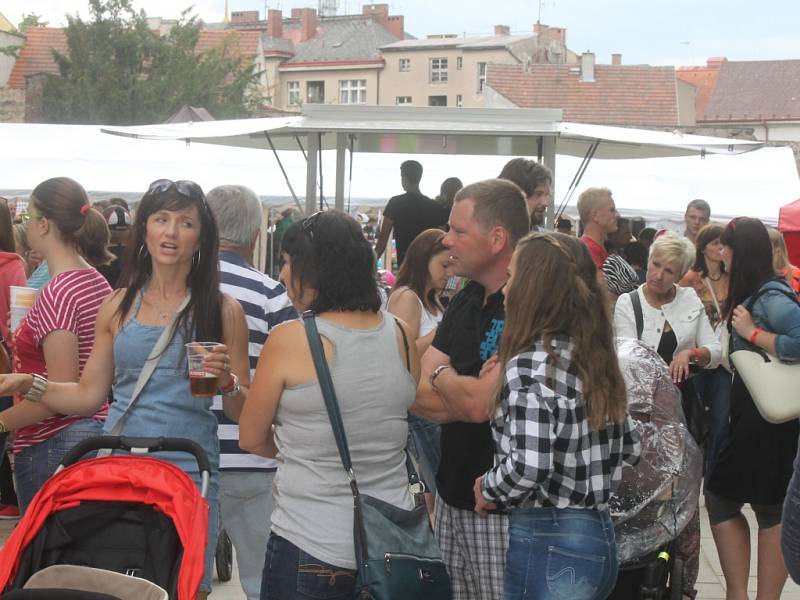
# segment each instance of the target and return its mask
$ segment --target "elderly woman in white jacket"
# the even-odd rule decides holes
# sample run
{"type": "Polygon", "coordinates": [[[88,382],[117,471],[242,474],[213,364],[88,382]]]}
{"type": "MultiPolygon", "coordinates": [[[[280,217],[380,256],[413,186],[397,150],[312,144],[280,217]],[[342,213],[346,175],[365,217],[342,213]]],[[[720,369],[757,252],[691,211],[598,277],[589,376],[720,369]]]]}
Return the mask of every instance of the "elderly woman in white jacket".
{"type": "MultiPolygon", "coordinates": [[[[616,304],[614,323],[617,336],[638,339],[655,350],[669,366],[673,380],[680,385],[688,377],[691,364],[713,369],[719,365],[722,354],[721,345],[709,321],[703,305],[693,288],[679,286],[678,283],[693,263],[696,251],[694,245],[688,240],[670,232],[657,238],[651,246],[645,283],[634,292],[620,296],[616,304]],[[641,321],[638,327],[634,304],[634,293],[641,307],[641,321]]],[[[675,553],[685,563],[682,589],[683,599],[693,599],[696,593],[694,588],[699,570],[700,533],[698,510],[676,540],[675,553]]]]}
{"type": "Polygon", "coordinates": [[[711,369],[719,365],[722,354],[721,345],[708,319],[703,305],[693,288],[679,287],[678,283],[692,265],[695,255],[695,246],[688,240],[671,232],[658,237],[651,246],[645,283],[634,292],[638,296],[642,314],[641,335],[637,330],[637,321],[634,308],[634,300],[629,294],[621,295],[616,304],[614,321],[616,336],[638,339],[658,352],[668,365],[674,381],[681,382],[688,376],[691,364],[711,369]]]}

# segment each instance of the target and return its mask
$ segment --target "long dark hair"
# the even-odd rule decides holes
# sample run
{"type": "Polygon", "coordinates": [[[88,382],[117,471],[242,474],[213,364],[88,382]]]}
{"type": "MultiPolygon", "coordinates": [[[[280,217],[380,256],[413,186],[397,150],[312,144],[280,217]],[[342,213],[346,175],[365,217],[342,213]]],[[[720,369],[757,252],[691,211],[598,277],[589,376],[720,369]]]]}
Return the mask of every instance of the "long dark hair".
{"type": "Polygon", "coordinates": [[[132,229],[131,241],[127,248],[124,266],[118,286],[126,288],[117,312],[121,323],[129,313],[137,296],[148,282],[152,274],[152,260],[145,243],[147,221],[151,215],[161,210],[176,211],[195,206],[199,215],[201,228],[199,252],[193,258],[192,267],[187,277],[186,285],[192,292],[190,302],[178,316],[176,331],[180,328],[186,340],[221,342],[223,337],[222,296],[219,287],[218,262],[218,230],[215,218],[208,207],[201,189],[194,184],[199,194],[186,195],[172,187],[163,192],[147,192],[138,204],[132,229]]]}
{"type": "Polygon", "coordinates": [[[721,243],[734,251],[730,271],[730,281],[729,292],[723,310],[725,319],[730,320],[734,308],[742,303],[768,281],[775,278],[773,263],[772,247],[766,227],[759,219],[746,217],[740,217],[733,220],[727,225],[720,238],[721,243]]]}
{"type": "Polygon", "coordinates": [[[109,230],[104,217],[95,209],[91,207],[85,190],[78,182],[66,177],[57,177],[46,180],[35,187],[31,195],[31,203],[35,211],[48,220],[57,230],[63,242],[72,246],[93,266],[108,264],[115,257],[106,250],[109,242],[109,230]]]}
{"type": "Polygon", "coordinates": [[[7,252],[16,252],[15,237],[10,210],[6,199],[2,198],[0,201],[0,250],[7,252]]]}
{"type": "MultiPolygon", "coordinates": [[[[692,267],[692,270],[699,273],[703,277],[707,277],[709,272],[704,253],[706,246],[712,242],[719,239],[725,229],[721,225],[713,224],[709,224],[702,227],[698,233],[695,241],[696,249],[695,261],[692,267]]],[[[725,273],[725,267],[723,262],[721,265],[721,271],[725,273]]]]}
{"type": "Polygon", "coordinates": [[[429,263],[433,257],[447,249],[442,242],[446,234],[441,229],[427,229],[419,234],[408,247],[404,260],[398,272],[393,291],[404,286],[412,290],[422,302],[424,307],[430,312],[441,310],[436,298],[438,290],[431,289],[426,296],[425,290],[430,278],[429,263]]]}
{"type": "MultiPolygon", "coordinates": [[[[608,422],[621,423],[626,415],[626,392],[615,349],[611,319],[592,259],[586,247],[578,238],[558,233],[532,233],[520,240],[515,250],[516,266],[514,276],[506,292],[506,324],[500,344],[499,359],[503,367],[516,355],[529,349],[538,339],[542,340],[551,360],[558,364],[559,357],[553,352],[552,339],[559,334],[571,337],[575,346],[572,355],[582,386],[588,420],[592,429],[597,430],[608,422]]],[[[502,383],[494,402],[499,403],[502,383]]]]}
{"type": "Polygon", "coordinates": [[[378,291],[374,253],[370,244],[365,238],[358,223],[352,217],[342,212],[334,210],[315,214],[291,225],[284,234],[281,251],[290,257],[292,277],[301,294],[306,287],[316,290],[316,295],[308,308],[318,314],[330,311],[366,311],[377,312],[381,306],[381,299],[378,291]]]}

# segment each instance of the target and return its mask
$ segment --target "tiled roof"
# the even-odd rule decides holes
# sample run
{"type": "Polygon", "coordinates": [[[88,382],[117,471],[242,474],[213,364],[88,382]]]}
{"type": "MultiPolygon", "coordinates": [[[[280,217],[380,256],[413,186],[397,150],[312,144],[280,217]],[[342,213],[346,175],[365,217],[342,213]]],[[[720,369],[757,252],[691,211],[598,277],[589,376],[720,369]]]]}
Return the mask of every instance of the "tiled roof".
{"type": "Polygon", "coordinates": [[[533,35],[503,35],[497,36],[445,37],[438,37],[423,39],[408,39],[389,44],[381,47],[381,51],[395,51],[443,48],[478,49],[503,48],[513,43],[533,37],[533,35]]]}
{"type": "Polygon", "coordinates": [[[262,32],[262,45],[265,54],[292,54],[294,51],[294,45],[292,41],[288,39],[280,37],[270,37],[266,32],[262,32]]]}
{"type": "Polygon", "coordinates": [[[720,63],[701,67],[681,67],[676,70],[676,76],[681,80],[697,87],[697,93],[695,99],[695,113],[698,117],[703,114],[716,84],[719,73],[720,63]]]}
{"type": "Polygon", "coordinates": [[[487,69],[487,84],[519,108],[562,108],[564,121],[599,124],[668,127],[678,125],[678,107],[675,72],[673,67],[595,65],[595,82],[581,82],[579,67],[571,65],[532,64],[526,69],[519,65],[488,64],[487,69]]]}
{"type": "Polygon", "coordinates": [[[295,63],[309,63],[353,61],[374,61],[382,59],[378,48],[398,40],[388,30],[368,17],[325,21],[320,22],[317,35],[305,42],[295,45],[295,55],[283,65],[290,66],[295,63]]]}
{"type": "Polygon", "coordinates": [[[58,74],[58,68],[52,54],[53,49],[63,54],[67,52],[67,46],[66,37],[62,28],[33,27],[26,30],[25,41],[8,81],[8,87],[20,89],[25,88],[25,78],[30,75],[45,73],[58,74]]]}
{"type": "MultiPolygon", "coordinates": [[[[25,78],[30,75],[42,73],[58,74],[58,67],[52,55],[53,49],[63,54],[68,50],[65,31],[59,28],[50,28],[38,27],[30,28],[26,31],[25,41],[8,81],[8,87],[21,89],[25,87],[25,78]]],[[[260,36],[260,32],[254,31],[215,31],[202,30],[195,50],[199,53],[221,45],[228,35],[235,40],[231,47],[245,57],[253,57],[257,55],[260,36]]]]}
{"type": "Polygon", "coordinates": [[[729,61],[722,64],[716,84],[706,109],[697,121],[710,122],[780,120],[793,120],[800,119],[800,60],[775,60],[773,61],[751,61],[735,62],[729,61]]]}

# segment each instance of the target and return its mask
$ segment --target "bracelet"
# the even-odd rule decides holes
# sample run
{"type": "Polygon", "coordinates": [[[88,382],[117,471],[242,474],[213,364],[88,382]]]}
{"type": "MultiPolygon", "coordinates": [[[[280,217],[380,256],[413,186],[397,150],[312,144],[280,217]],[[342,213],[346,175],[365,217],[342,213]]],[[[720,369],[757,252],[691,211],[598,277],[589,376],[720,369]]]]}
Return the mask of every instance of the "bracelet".
{"type": "Polygon", "coordinates": [[[235,395],[240,392],[240,387],[238,378],[235,373],[231,372],[230,377],[228,384],[224,387],[217,390],[223,396],[227,397],[235,395]]]}
{"type": "Polygon", "coordinates": [[[757,338],[759,334],[763,332],[763,329],[757,327],[754,331],[752,335],[750,336],[749,341],[751,344],[756,345],[756,338],[757,338]]]}
{"type": "Polygon", "coordinates": [[[433,389],[438,392],[439,391],[435,384],[435,380],[441,373],[443,371],[452,367],[448,364],[443,364],[435,368],[430,377],[430,383],[433,389]]]}
{"type": "Polygon", "coordinates": [[[694,364],[698,363],[699,360],[701,355],[701,352],[699,348],[693,348],[690,352],[691,354],[690,361],[693,365],[694,364]]]}
{"type": "Polygon", "coordinates": [[[39,402],[41,399],[48,386],[48,380],[37,374],[32,374],[32,384],[28,391],[24,394],[23,398],[32,402],[39,402]]]}

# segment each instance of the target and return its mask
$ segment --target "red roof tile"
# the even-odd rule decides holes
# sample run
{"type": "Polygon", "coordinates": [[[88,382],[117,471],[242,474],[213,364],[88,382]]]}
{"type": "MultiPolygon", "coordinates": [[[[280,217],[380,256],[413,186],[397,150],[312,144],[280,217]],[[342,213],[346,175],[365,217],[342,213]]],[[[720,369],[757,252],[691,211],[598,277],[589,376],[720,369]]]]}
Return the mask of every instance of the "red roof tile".
{"type": "Polygon", "coordinates": [[[25,88],[25,77],[40,73],[47,73],[58,74],[58,67],[52,55],[53,49],[63,54],[67,51],[66,37],[63,30],[58,28],[35,27],[27,29],[24,44],[7,83],[8,87],[20,89],[25,88]]]}
{"type": "Polygon", "coordinates": [[[676,76],[681,80],[697,87],[697,93],[695,99],[695,113],[698,118],[703,114],[710,99],[719,75],[720,62],[713,62],[710,59],[708,66],[700,67],[679,67],[676,71],[676,76]]]}
{"type": "Polygon", "coordinates": [[[487,68],[487,84],[515,105],[524,108],[562,108],[564,120],[596,124],[671,127],[679,124],[675,69],[671,67],[595,65],[595,82],[581,82],[579,66],[533,64],[526,69],[519,65],[490,64],[487,68]]]}
{"type": "MultiPolygon", "coordinates": [[[[58,74],[58,67],[52,55],[53,48],[62,54],[68,52],[66,35],[63,29],[55,28],[31,28],[26,31],[25,41],[8,81],[8,86],[12,88],[23,89],[25,85],[25,78],[30,75],[41,73],[47,73],[58,74]]],[[[201,30],[196,47],[196,52],[201,53],[219,46],[230,36],[232,40],[231,49],[248,59],[257,56],[260,37],[260,31],[214,30],[201,30]]]]}

